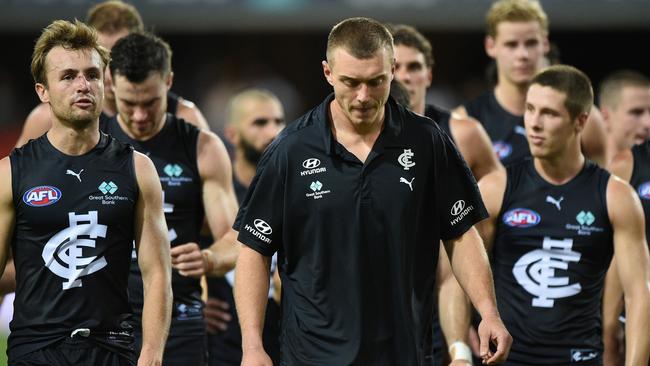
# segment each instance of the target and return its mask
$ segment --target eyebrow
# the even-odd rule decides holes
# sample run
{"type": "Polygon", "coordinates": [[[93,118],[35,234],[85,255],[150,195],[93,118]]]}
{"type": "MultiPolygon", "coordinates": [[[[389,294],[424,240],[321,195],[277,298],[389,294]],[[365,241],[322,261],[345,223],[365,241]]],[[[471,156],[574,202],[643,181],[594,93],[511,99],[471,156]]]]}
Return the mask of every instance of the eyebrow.
{"type": "Polygon", "coordinates": [[[343,75],[342,75],[338,78],[343,81],[347,80],[351,80],[361,82],[366,82],[378,79],[387,77],[387,73],[381,73],[381,74],[368,78],[357,78],[349,76],[343,75]]]}

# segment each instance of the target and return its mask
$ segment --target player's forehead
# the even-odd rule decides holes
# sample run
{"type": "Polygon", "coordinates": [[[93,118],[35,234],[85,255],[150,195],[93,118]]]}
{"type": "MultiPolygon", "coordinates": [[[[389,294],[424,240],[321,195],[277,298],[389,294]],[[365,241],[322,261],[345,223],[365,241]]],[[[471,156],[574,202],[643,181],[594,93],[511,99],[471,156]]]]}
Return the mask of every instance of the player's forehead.
{"type": "Polygon", "coordinates": [[[530,21],[504,21],[499,23],[496,28],[495,40],[506,42],[511,40],[530,39],[541,39],[545,35],[539,22],[532,20],[530,21]]]}
{"type": "Polygon", "coordinates": [[[46,56],[45,61],[46,72],[60,72],[63,70],[75,70],[102,69],[102,60],[97,50],[91,48],[83,49],[68,49],[61,46],[56,46],[50,50],[46,56]]]}

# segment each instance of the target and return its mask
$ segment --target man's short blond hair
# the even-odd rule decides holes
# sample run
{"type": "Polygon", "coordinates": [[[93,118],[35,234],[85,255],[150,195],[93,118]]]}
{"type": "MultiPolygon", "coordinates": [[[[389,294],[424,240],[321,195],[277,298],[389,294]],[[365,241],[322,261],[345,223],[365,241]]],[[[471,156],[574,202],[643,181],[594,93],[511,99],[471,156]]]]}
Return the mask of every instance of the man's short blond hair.
{"type": "Polygon", "coordinates": [[[144,25],[141,16],[134,6],[119,0],[109,0],[98,4],[90,8],[87,14],[86,20],[87,24],[93,27],[102,33],[114,34],[122,30],[126,30],[130,32],[140,32],[144,31],[144,25]]]}
{"type": "Polygon", "coordinates": [[[500,23],[505,22],[524,22],[537,21],[545,34],[548,34],[548,30],[549,24],[547,16],[540,4],[537,0],[499,0],[493,3],[486,15],[487,35],[493,38],[497,36],[497,28],[500,23]]]}
{"type": "Polygon", "coordinates": [[[346,19],[335,25],[329,33],[327,45],[327,62],[333,64],[333,53],[335,49],[342,48],[356,58],[361,59],[368,59],[374,56],[382,47],[388,51],[391,63],[394,61],[394,51],[393,38],[389,30],[382,23],[370,18],[357,17],[346,19]]]}

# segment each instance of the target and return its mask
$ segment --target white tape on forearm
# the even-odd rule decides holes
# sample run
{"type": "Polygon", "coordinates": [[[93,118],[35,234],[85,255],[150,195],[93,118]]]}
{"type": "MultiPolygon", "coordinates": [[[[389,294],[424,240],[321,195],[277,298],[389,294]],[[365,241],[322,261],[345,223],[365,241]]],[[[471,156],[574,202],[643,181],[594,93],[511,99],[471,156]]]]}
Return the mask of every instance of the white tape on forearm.
{"type": "Polygon", "coordinates": [[[472,354],[469,346],[465,343],[461,341],[456,341],[448,348],[450,356],[452,360],[465,360],[471,363],[472,359],[472,354]]]}

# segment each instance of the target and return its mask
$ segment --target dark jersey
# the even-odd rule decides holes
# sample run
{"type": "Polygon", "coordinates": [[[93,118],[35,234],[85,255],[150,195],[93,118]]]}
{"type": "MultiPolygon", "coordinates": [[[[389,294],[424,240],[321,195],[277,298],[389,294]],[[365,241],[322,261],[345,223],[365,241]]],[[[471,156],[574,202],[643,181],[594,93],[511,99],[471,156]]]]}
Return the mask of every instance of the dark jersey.
{"type": "MultiPolygon", "coordinates": [[[[121,128],[116,118],[99,127],[121,141],[133,145],[136,150],[149,156],[157,170],[163,190],[165,216],[169,232],[168,234],[172,247],[190,242],[199,243],[199,234],[204,218],[202,199],[202,187],[197,164],[197,143],[199,132],[197,128],[170,114],[167,114],[165,124],[161,131],[149,140],[141,141],[131,139],[121,128]]],[[[172,286],[174,302],[170,335],[197,335],[205,332],[203,319],[200,280],[183,276],[173,269],[172,274],[172,286]]],[[[137,264],[137,259],[133,257],[132,272],[129,281],[129,289],[130,299],[137,317],[141,315],[143,300],[142,280],[137,264]]]]}
{"type": "Polygon", "coordinates": [[[602,356],[601,301],[605,275],[613,256],[613,236],[606,204],[606,190],[610,174],[588,161],[578,175],[566,184],[554,185],[545,181],[535,169],[531,158],[507,168],[507,184],[501,211],[497,219],[497,228],[493,252],[493,265],[497,302],[502,319],[514,340],[507,364],[569,365],[575,362],[598,362],[602,356]]]}
{"type": "Polygon", "coordinates": [[[650,218],[650,142],[647,140],[644,144],[633,146],[632,151],[634,164],[630,183],[640,197],[645,217],[646,225],[646,238],[650,246],[650,218]]]}
{"type": "Polygon", "coordinates": [[[241,242],[268,257],[278,250],[278,265],[282,282],[282,329],[281,342],[283,362],[288,365],[372,365],[379,349],[386,355],[383,363],[399,365],[421,365],[430,353],[432,305],[439,240],[459,237],[486,214],[471,173],[452,143],[436,124],[403,108],[390,97],[385,109],[385,125],[365,162],[361,162],[334,139],[329,122],[329,106],[333,99],[331,94],[324,102],[284,129],[265,153],[234,224],[241,242]]]}
{"type": "Polygon", "coordinates": [[[445,133],[453,140],[453,138],[450,127],[450,122],[451,114],[449,111],[442,109],[430,104],[425,104],[425,111],[424,115],[430,118],[438,124],[445,133]]]}
{"type": "Polygon", "coordinates": [[[512,114],[507,111],[500,105],[495,96],[493,90],[463,105],[469,115],[479,120],[484,127],[492,142],[495,152],[503,165],[507,165],[518,162],[530,156],[530,151],[526,137],[523,116],[517,116],[512,114]]]}
{"type": "Polygon", "coordinates": [[[80,156],[70,156],[62,153],[52,146],[45,135],[12,152],[10,156],[13,198],[16,216],[14,237],[11,244],[16,268],[16,294],[8,354],[11,359],[42,348],[70,336],[75,329],[86,328],[90,330],[90,337],[108,348],[132,353],[132,336],[129,321],[131,313],[126,290],[134,231],[134,212],[138,196],[138,189],[134,168],[132,148],[104,134],[100,134],[100,141],[92,150],[80,156]]]}

